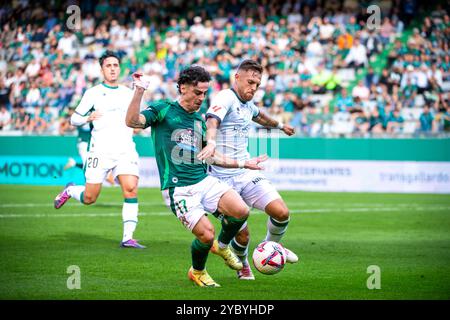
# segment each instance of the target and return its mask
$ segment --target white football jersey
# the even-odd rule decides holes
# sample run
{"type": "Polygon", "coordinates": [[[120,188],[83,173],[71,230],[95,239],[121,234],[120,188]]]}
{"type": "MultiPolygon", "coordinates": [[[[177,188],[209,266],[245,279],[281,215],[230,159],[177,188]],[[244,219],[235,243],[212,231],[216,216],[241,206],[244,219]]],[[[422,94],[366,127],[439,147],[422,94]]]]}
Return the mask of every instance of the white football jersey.
{"type": "Polygon", "coordinates": [[[110,87],[102,83],[91,88],[86,91],[75,111],[78,115],[85,116],[94,111],[99,111],[102,115],[99,119],[92,122],[93,128],[91,133],[92,135],[89,145],[89,151],[105,154],[118,154],[135,151],[135,145],[133,139],[133,129],[127,126],[125,121],[127,110],[133,96],[133,91],[125,86],[110,87]]]}
{"type": "MultiPolygon", "coordinates": [[[[248,137],[251,123],[253,118],[259,116],[259,110],[252,100],[247,102],[241,100],[233,89],[226,89],[219,92],[212,101],[211,105],[206,114],[206,117],[215,117],[220,123],[217,135],[216,144],[216,150],[225,155],[229,158],[237,160],[246,160],[250,159],[250,155],[248,151],[248,137]]],[[[223,178],[237,175],[243,173],[245,169],[228,169],[215,166],[210,166],[210,174],[219,178],[223,178]]]]}

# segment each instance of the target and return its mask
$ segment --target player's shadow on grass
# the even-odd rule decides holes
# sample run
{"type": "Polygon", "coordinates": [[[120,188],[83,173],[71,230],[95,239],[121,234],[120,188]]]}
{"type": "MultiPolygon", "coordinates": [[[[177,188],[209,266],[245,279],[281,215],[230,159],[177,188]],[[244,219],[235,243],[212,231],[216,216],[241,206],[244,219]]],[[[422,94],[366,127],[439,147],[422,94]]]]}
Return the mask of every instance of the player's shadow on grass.
{"type": "Polygon", "coordinates": [[[55,241],[59,241],[63,242],[69,246],[84,247],[88,248],[97,247],[103,247],[101,248],[107,247],[116,248],[114,247],[120,248],[120,239],[115,239],[103,237],[98,235],[82,233],[71,232],[67,232],[63,234],[54,235],[50,236],[50,240],[55,241]]]}
{"type": "MultiPolygon", "coordinates": [[[[95,203],[93,206],[100,208],[122,208],[122,205],[120,204],[115,204],[99,203],[95,203]]],[[[120,215],[120,212],[118,212],[118,215],[120,215]]]]}

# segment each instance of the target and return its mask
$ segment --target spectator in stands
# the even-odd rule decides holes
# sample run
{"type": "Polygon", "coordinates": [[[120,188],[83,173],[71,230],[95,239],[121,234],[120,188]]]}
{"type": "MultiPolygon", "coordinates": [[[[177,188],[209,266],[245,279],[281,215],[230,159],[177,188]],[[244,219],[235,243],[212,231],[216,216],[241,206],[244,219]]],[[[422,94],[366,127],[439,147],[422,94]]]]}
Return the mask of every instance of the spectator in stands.
{"type": "Polygon", "coordinates": [[[8,131],[11,123],[11,114],[8,110],[5,105],[0,105],[0,131],[5,130],[3,131],[8,131]]]}
{"type": "MultiPolygon", "coordinates": [[[[17,20],[10,6],[1,9],[13,18],[3,28],[0,38],[0,105],[5,104],[14,117],[19,114],[17,106],[49,105],[55,114],[68,112],[64,109],[76,103],[86,87],[99,81],[101,74],[96,58],[107,48],[113,48],[124,54],[124,78],[133,70],[143,70],[152,77],[152,86],[145,97],[152,99],[173,96],[176,89],[174,82],[180,69],[194,63],[206,65],[215,76],[211,89],[211,96],[222,88],[230,86],[233,70],[242,58],[250,58],[261,61],[267,70],[255,98],[260,106],[271,107],[276,101],[283,115],[288,115],[295,106],[292,117],[298,117],[298,108],[306,108],[300,118],[306,119],[304,127],[316,134],[331,132],[338,127],[325,120],[316,111],[328,106],[330,100],[343,111],[342,119],[350,115],[350,125],[346,124],[333,132],[365,131],[374,105],[381,112],[387,108],[386,118],[398,103],[410,108],[414,120],[418,121],[423,104],[438,101],[440,116],[446,108],[450,77],[450,54],[445,30],[450,20],[445,8],[434,10],[432,15],[416,14],[418,27],[407,39],[401,33],[406,10],[411,13],[410,1],[393,2],[388,6],[381,6],[383,18],[381,29],[367,30],[367,13],[354,1],[316,2],[288,1],[281,5],[259,0],[247,2],[234,1],[230,6],[209,1],[191,8],[183,1],[170,1],[161,5],[155,1],[133,2],[103,0],[84,8],[81,31],[74,33],[63,29],[65,25],[57,22],[65,13],[65,6],[57,4],[48,14],[42,10],[42,19],[38,20],[32,14],[34,7],[24,9],[17,20]],[[357,81],[362,78],[369,93],[356,87],[355,98],[340,95],[341,86],[353,90],[353,78],[357,81]],[[376,56],[384,67],[378,81],[375,65],[369,66],[376,56]],[[368,66],[370,70],[364,76],[359,69],[368,66]],[[313,104],[313,100],[317,100],[318,108],[307,108],[313,104]],[[378,54],[388,48],[387,56],[378,54]],[[364,109],[367,115],[354,111],[364,109]],[[179,12],[185,12],[185,17],[180,18],[179,12]],[[392,50],[386,44],[394,42],[392,50]],[[313,93],[320,97],[312,98],[313,93]]],[[[70,126],[63,125],[61,132],[71,132],[70,126]]],[[[444,130],[441,124],[436,130],[444,130]]]]}
{"type": "Polygon", "coordinates": [[[373,67],[369,67],[367,73],[364,78],[364,84],[367,88],[371,88],[373,84],[374,85],[377,85],[379,81],[380,78],[378,74],[374,71],[373,67]]]}
{"type": "Polygon", "coordinates": [[[369,88],[365,86],[363,80],[359,80],[357,86],[354,87],[352,91],[352,96],[354,99],[357,98],[361,99],[363,101],[367,101],[369,98],[370,93],[369,88]]]}
{"type": "Polygon", "coordinates": [[[374,134],[380,134],[385,132],[386,123],[386,119],[380,113],[378,109],[379,108],[374,108],[369,118],[369,131],[374,134]]]}
{"type": "Polygon", "coordinates": [[[9,110],[11,109],[10,96],[11,92],[11,88],[6,86],[4,78],[0,75],[0,106],[4,106],[9,110]]]}
{"type": "Polygon", "coordinates": [[[401,115],[400,113],[400,109],[399,108],[395,108],[389,115],[387,121],[387,126],[386,131],[389,133],[401,133],[403,129],[404,119],[401,115]]]}
{"type": "Polygon", "coordinates": [[[417,94],[417,86],[413,84],[412,83],[410,78],[408,78],[406,84],[402,89],[401,92],[404,104],[407,107],[413,107],[415,103],[415,99],[417,94]]]}
{"type": "Polygon", "coordinates": [[[26,112],[25,108],[23,105],[19,105],[13,109],[12,120],[13,121],[12,125],[14,130],[18,130],[23,131],[28,127],[30,119],[30,115],[26,112]]]}
{"type": "Polygon", "coordinates": [[[420,132],[425,133],[430,133],[433,129],[433,122],[434,118],[431,112],[430,113],[430,108],[427,104],[423,107],[423,111],[419,118],[420,128],[420,132]]]}
{"type": "Polygon", "coordinates": [[[353,108],[354,104],[353,98],[347,94],[347,89],[343,88],[342,87],[340,94],[337,98],[335,104],[338,110],[341,111],[345,112],[351,110],[349,109],[353,108]]]}
{"type": "Polygon", "coordinates": [[[367,53],[367,49],[366,48],[361,42],[359,38],[355,38],[352,46],[344,61],[345,61],[347,67],[353,67],[357,68],[366,67],[368,63],[367,53]]]}
{"type": "Polygon", "coordinates": [[[53,133],[55,129],[56,119],[55,115],[50,106],[46,105],[42,110],[39,116],[39,117],[41,121],[40,125],[37,129],[37,132],[42,134],[43,133],[53,133]]]}

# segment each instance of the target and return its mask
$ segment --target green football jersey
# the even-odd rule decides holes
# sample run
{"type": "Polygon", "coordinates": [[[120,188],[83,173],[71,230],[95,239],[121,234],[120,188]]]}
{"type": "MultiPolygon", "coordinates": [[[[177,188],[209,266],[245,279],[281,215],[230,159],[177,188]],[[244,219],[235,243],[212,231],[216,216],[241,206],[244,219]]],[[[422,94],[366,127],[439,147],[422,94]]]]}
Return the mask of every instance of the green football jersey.
{"type": "Polygon", "coordinates": [[[200,112],[189,113],[183,109],[177,101],[162,101],[147,106],[149,107],[140,113],[145,116],[146,122],[145,127],[152,127],[151,134],[154,146],[156,160],[160,177],[161,187],[162,190],[172,187],[176,187],[192,185],[197,183],[204,179],[207,175],[207,165],[197,159],[197,155],[205,144],[206,126],[200,112]]]}

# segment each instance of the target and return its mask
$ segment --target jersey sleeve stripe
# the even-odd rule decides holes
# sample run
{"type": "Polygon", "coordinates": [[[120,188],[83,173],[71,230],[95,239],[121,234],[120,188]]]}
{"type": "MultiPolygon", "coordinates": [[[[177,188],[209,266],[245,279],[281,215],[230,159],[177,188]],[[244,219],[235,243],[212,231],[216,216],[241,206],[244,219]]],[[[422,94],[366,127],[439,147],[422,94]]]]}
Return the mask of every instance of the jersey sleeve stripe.
{"type": "Polygon", "coordinates": [[[219,121],[219,125],[222,121],[222,120],[221,118],[214,114],[208,113],[205,115],[206,119],[211,118],[209,117],[217,119],[219,121]]]}
{"type": "Polygon", "coordinates": [[[80,113],[75,110],[74,113],[75,113],[79,115],[85,117],[83,116],[87,116],[90,112],[94,111],[94,106],[92,106],[89,110],[89,111],[84,114],[84,115],[80,113]]]}
{"type": "Polygon", "coordinates": [[[260,110],[258,108],[258,112],[254,117],[253,115],[253,119],[257,118],[260,114],[260,110]]]}

